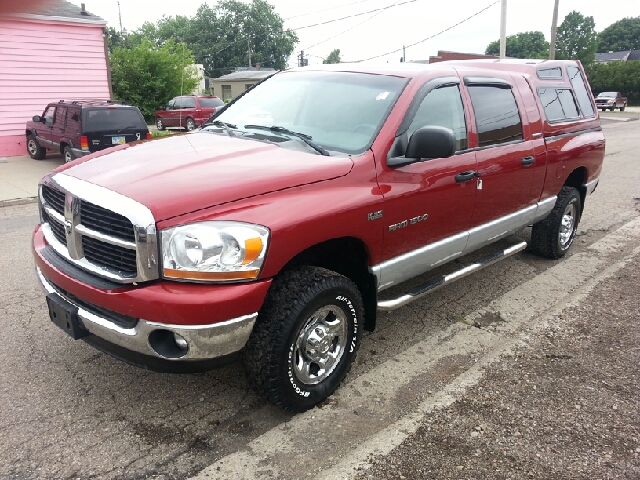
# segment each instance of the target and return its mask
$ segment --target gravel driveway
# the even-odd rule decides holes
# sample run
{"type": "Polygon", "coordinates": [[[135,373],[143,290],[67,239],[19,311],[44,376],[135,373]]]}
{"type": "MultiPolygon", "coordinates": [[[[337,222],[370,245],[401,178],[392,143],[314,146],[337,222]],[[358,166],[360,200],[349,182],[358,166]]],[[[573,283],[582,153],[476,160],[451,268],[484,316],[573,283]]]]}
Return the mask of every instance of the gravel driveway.
{"type": "Polygon", "coordinates": [[[578,307],[566,310],[546,332],[487,369],[485,377],[460,400],[430,416],[418,431],[385,457],[372,459],[372,468],[358,474],[357,479],[557,479],[640,479],[640,332],[640,257],[636,256],[635,260],[607,281],[578,307]]]}

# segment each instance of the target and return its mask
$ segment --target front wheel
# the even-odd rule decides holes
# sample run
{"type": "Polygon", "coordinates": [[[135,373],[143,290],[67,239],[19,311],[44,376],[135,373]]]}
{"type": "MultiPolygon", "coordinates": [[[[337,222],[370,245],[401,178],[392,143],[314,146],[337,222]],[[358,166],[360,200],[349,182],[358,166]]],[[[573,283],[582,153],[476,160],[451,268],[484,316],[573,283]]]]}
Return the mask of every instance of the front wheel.
{"type": "Polygon", "coordinates": [[[363,302],[357,287],[347,278],[334,272],[316,267],[303,267],[285,273],[275,279],[244,352],[244,362],[251,385],[275,404],[293,413],[305,411],[326,399],[336,390],[350,369],[355,357],[361,340],[363,321],[363,302]]]}
{"type": "Polygon", "coordinates": [[[166,127],[164,123],[163,122],[162,118],[158,117],[156,120],[156,126],[159,131],[164,131],[166,127]]]}
{"type": "Polygon", "coordinates": [[[532,247],[539,255],[553,259],[557,259],[564,256],[573,242],[574,241],[581,213],[581,201],[579,193],[576,188],[565,186],[561,190],[558,196],[553,210],[545,219],[538,223],[534,224],[532,231],[532,247]]]}
{"type": "Polygon", "coordinates": [[[624,112],[626,107],[626,104],[625,104],[621,107],[620,108],[620,112],[624,112]]]}
{"type": "Polygon", "coordinates": [[[29,136],[27,142],[27,149],[29,154],[31,158],[37,160],[41,160],[45,158],[46,154],[46,149],[40,146],[37,141],[33,136],[29,136]]]}

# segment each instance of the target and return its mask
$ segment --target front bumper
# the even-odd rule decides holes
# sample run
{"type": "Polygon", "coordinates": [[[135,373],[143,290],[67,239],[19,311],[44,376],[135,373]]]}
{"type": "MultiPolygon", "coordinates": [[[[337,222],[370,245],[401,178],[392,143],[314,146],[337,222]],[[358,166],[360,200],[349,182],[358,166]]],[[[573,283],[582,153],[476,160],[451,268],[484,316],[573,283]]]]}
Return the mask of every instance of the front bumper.
{"type": "Polygon", "coordinates": [[[135,286],[114,284],[108,281],[93,281],[93,276],[72,266],[52,252],[38,226],[34,232],[33,245],[37,276],[47,294],[55,294],[78,309],[78,324],[91,335],[82,338],[97,348],[132,364],[159,371],[186,372],[207,370],[232,357],[243,348],[248,339],[271,282],[270,280],[230,285],[207,285],[159,281],[135,286]],[[187,344],[179,348],[175,335],[187,344]]]}
{"type": "Polygon", "coordinates": [[[139,319],[136,325],[130,328],[119,326],[108,318],[92,311],[84,302],[78,304],[72,297],[67,295],[48,280],[39,268],[36,268],[38,278],[45,291],[49,294],[56,294],[78,308],[78,316],[82,327],[90,333],[111,344],[141,355],[176,361],[209,360],[215,358],[228,356],[241,350],[247,341],[257,317],[257,312],[252,314],[209,325],[194,325],[190,326],[166,324],[139,319]],[[168,348],[162,348],[164,343],[172,341],[172,334],[177,334],[186,341],[188,347],[184,351],[168,348]],[[158,342],[154,343],[151,336],[153,332],[161,332],[158,342]]]}

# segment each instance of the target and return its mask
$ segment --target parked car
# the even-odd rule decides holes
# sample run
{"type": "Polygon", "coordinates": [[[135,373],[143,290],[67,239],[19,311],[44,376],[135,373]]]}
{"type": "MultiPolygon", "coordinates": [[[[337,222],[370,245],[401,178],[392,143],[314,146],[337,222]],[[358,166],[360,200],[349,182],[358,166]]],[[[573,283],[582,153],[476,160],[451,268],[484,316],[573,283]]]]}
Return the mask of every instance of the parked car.
{"type": "Polygon", "coordinates": [[[250,384],[276,404],[294,413],[306,410],[328,398],[347,375],[365,330],[375,329],[377,312],[397,309],[441,287],[523,250],[528,241],[510,235],[532,224],[531,251],[552,259],[563,257],[571,247],[588,197],[598,185],[606,144],[589,85],[580,62],[507,59],[375,66],[360,64],[306,67],[278,73],[233,102],[208,126],[189,135],[172,136],[123,148],[67,169],[56,169],[41,180],[39,194],[41,220],[32,237],[37,276],[46,290],[51,320],[74,339],[80,339],[118,358],[154,370],[175,372],[202,371],[242,356],[250,384]],[[413,278],[484,247],[488,252],[466,264],[452,264],[448,274],[418,281],[413,278]]]}
{"type": "Polygon", "coordinates": [[[614,111],[615,108],[619,108],[620,112],[624,111],[627,105],[627,97],[623,97],[620,92],[603,92],[597,95],[595,100],[597,108],[603,111],[607,109],[614,111]]]}
{"type": "Polygon", "coordinates": [[[66,163],[96,151],[142,139],[151,138],[148,128],[141,113],[137,107],[120,102],[109,100],[81,100],[69,101],[61,100],[58,102],[49,104],[41,115],[36,115],[26,125],[27,151],[32,158],[38,160],[44,159],[47,151],[62,153],[66,163]]]}
{"type": "Polygon", "coordinates": [[[218,108],[224,107],[225,103],[219,98],[215,96],[179,96],[170,100],[165,108],[157,111],[156,116],[156,127],[161,131],[168,127],[177,127],[186,128],[186,130],[191,131],[201,125],[215,113],[218,108]]]}

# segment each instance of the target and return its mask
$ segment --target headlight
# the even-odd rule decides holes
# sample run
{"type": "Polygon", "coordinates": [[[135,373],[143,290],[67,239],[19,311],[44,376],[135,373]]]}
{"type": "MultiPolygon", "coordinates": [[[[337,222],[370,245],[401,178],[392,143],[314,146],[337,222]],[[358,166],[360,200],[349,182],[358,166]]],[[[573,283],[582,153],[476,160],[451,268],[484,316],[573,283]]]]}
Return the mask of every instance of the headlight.
{"type": "Polygon", "coordinates": [[[610,104],[614,103],[614,100],[609,100],[606,102],[610,104]]]}
{"type": "Polygon", "coordinates": [[[237,222],[217,221],[210,221],[170,228],[162,231],[163,273],[164,278],[171,279],[205,281],[227,281],[250,280],[258,277],[264,260],[269,238],[269,230],[263,226],[237,222]]]}

